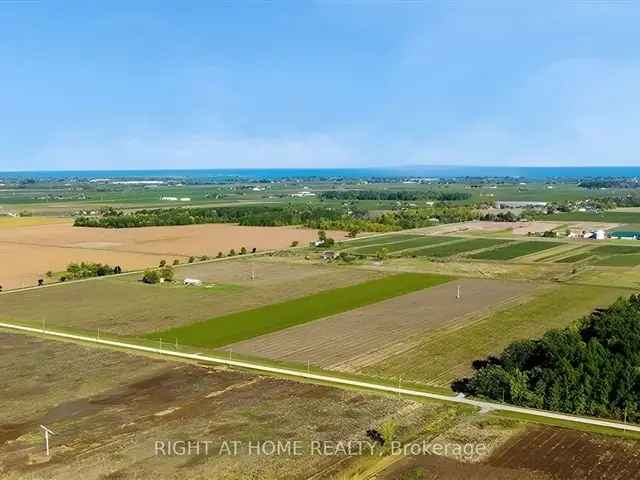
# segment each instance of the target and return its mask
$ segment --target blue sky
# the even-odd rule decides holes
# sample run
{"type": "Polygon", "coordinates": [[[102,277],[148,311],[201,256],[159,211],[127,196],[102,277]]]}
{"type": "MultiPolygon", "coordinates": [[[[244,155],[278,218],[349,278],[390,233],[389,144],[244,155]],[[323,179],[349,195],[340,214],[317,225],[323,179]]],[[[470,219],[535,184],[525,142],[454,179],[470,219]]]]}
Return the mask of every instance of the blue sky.
{"type": "Polygon", "coordinates": [[[380,1],[170,2],[116,2],[0,1],[0,170],[56,169],[310,167],[414,165],[640,165],[640,3],[600,1],[564,2],[384,2],[380,1]]]}

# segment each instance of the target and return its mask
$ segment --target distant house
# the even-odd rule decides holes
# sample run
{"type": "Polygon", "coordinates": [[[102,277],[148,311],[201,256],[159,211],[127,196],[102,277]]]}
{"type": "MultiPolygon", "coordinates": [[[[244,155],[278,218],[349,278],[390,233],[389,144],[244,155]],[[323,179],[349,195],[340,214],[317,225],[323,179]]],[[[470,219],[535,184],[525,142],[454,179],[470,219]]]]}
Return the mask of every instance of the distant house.
{"type": "Polygon", "coordinates": [[[547,202],[537,201],[496,201],[495,207],[499,209],[514,208],[545,208],[548,204],[547,202]]]}
{"type": "Polygon", "coordinates": [[[311,197],[316,196],[316,194],[312,192],[308,191],[303,191],[299,192],[291,194],[291,197],[301,197],[299,198],[306,197],[311,197]]]}
{"type": "Polygon", "coordinates": [[[191,200],[191,198],[189,197],[184,197],[180,198],[180,201],[183,202],[190,202],[191,200]]]}
{"type": "Polygon", "coordinates": [[[185,278],[183,282],[185,284],[183,285],[192,286],[200,286],[202,285],[202,281],[198,279],[190,278],[185,278]]]}
{"type": "Polygon", "coordinates": [[[166,197],[161,197],[161,200],[166,201],[178,201],[178,199],[177,197],[173,197],[165,196],[166,197]]]}

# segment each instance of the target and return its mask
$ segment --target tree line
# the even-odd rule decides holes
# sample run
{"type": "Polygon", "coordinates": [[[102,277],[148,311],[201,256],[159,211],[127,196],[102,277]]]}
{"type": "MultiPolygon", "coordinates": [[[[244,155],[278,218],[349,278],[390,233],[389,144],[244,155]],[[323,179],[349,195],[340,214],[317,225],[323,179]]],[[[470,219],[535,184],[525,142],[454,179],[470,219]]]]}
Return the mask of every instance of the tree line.
{"type": "Polygon", "coordinates": [[[429,190],[425,191],[404,191],[400,190],[396,191],[360,190],[334,190],[321,193],[320,198],[327,200],[364,200],[397,201],[413,201],[424,200],[447,201],[456,201],[467,200],[473,196],[466,192],[446,192],[429,190]]]}
{"type": "Polygon", "coordinates": [[[156,209],[143,210],[124,214],[120,211],[109,211],[100,217],[77,217],[73,225],[85,227],[122,228],[220,223],[235,223],[245,226],[280,226],[299,225],[320,230],[331,230],[383,232],[428,226],[438,223],[453,223],[476,219],[480,217],[475,209],[469,206],[439,204],[432,207],[400,209],[386,212],[377,216],[370,215],[368,211],[355,208],[318,206],[314,205],[294,205],[270,206],[265,205],[213,208],[209,207],[156,209]]]}
{"type": "Polygon", "coordinates": [[[510,344],[499,357],[492,357],[474,362],[475,374],[470,378],[454,382],[454,389],[491,399],[527,407],[540,408],[575,414],[613,418],[636,422],[640,421],[640,317],[640,295],[633,295],[627,299],[620,299],[607,309],[597,309],[576,325],[560,330],[549,330],[541,339],[517,341],[510,344]]]}

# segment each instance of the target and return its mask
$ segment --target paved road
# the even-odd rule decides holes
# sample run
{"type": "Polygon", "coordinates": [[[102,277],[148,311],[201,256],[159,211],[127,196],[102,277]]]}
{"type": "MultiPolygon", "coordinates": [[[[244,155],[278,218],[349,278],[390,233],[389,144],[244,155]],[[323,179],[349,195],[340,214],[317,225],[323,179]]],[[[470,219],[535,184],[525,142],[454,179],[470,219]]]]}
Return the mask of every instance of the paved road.
{"type": "Polygon", "coordinates": [[[460,396],[453,396],[438,394],[412,389],[389,386],[342,378],[326,374],[318,374],[284,368],[267,366],[247,361],[234,360],[217,356],[187,353],[137,345],[128,343],[59,332],[48,329],[42,329],[0,322],[0,328],[59,338],[67,339],[125,349],[163,355],[167,357],[181,358],[201,362],[219,364],[282,376],[304,379],[333,385],[354,387],[395,394],[474,406],[486,411],[495,410],[512,412],[534,416],[628,431],[640,432],[640,425],[626,424],[617,422],[586,417],[575,416],[543,410],[525,408],[471,399],[460,396]]]}

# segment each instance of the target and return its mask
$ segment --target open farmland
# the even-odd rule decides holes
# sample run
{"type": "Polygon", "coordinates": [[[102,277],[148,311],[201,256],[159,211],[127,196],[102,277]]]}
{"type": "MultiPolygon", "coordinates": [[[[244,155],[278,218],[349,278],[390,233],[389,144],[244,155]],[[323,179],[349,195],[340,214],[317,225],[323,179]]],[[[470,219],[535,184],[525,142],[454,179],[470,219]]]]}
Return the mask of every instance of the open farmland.
{"type": "Polygon", "coordinates": [[[244,340],[347,311],[401,295],[420,290],[449,281],[450,277],[424,274],[401,273],[355,285],[334,289],[287,301],[211,319],[205,321],[151,334],[150,337],[177,338],[181,344],[213,348],[244,340]]]}
{"type": "Polygon", "coordinates": [[[611,244],[607,245],[602,245],[595,248],[591,251],[594,255],[619,255],[636,254],[640,254],[640,247],[636,246],[628,245],[614,245],[611,244]]]}
{"type": "Polygon", "coordinates": [[[183,478],[208,480],[250,478],[270,478],[305,479],[314,473],[346,464],[345,455],[310,455],[310,441],[349,441],[366,440],[366,429],[377,428],[392,417],[398,426],[398,439],[413,435],[428,419],[436,423],[443,407],[436,404],[419,404],[399,399],[355,393],[321,386],[262,377],[251,374],[162,361],[115,351],[0,332],[0,374],[0,477],[6,480],[23,480],[80,478],[92,480],[183,478]],[[303,455],[248,455],[248,442],[295,439],[304,447],[303,455]],[[155,455],[155,441],[212,441],[210,454],[155,455]],[[57,433],[51,439],[51,458],[44,456],[41,423],[57,433]],[[237,455],[219,453],[223,441],[241,441],[243,445],[237,455]]]}
{"type": "Polygon", "coordinates": [[[640,478],[640,448],[637,442],[632,442],[576,431],[546,427],[532,427],[509,440],[488,459],[487,464],[494,467],[522,470],[548,475],[553,478],[573,479],[577,480],[588,479],[609,480],[625,478],[640,478]]]}
{"type": "Polygon", "coordinates": [[[492,247],[504,244],[511,243],[507,240],[484,238],[478,238],[449,243],[443,245],[423,248],[412,251],[411,254],[416,256],[439,257],[447,257],[473,251],[492,247]]]}
{"type": "Polygon", "coordinates": [[[608,306],[621,296],[627,296],[632,292],[626,289],[594,286],[574,285],[543,286],[531,291],[530,296],[524,296],[519,304],[500,309],[476,321],[469,324],[434,332],[416,347],[382,361],[362,370],[369,374],[395,378],[400,375],[409,380],[440,386],[448,386],[452,380],[471,373],[471,363],[475,360],[499,353],[512,341],[520,339],[535,338],[552,328],[562,328],[590,313],[595,308],[608,306]]]}
{"type": "Polygon", "coordinates": [[[562,243],[554,242],[531,241],[513,243],[496,249],[478,253],[470,256],[470,258],[488,260],[509,260],[563,245],[562,243]]]}
{"type": "Polygon", "coordinates": [[[406,234],[389,234],[385,235],[376,235],[370,238],[367,237],[359,239],[344,241],[337,246],[346,248],[361,247],[372,245],[377,245],[398,242],[422,237],[422,235],[406,234]]]}
{"type": "Polygon", "coordinates": [[[595,265],[602,266],[629,267],[634,267],[640,264],[640,254],[624,254],[622,255],[615,255],[611,256],[601,259],[595,263],[595,265]]]}
{"type": "Polygon", "coordinates": [[[378,244],[366,246],[350,250],[350,253],[362,255],[373,255],[384,248],[388,254],[390,253],[413,249],[440,244],[456,240],[455,237],[422,236],[422,237],[382,244],[378,244]]]}
{"type": "Polygon", "coordinates": [[[353,370],[378,361],[390,354],[410,348],[418,338],[436,329],[470,321],[472,317],[515,298],[531,288],[529,283],[465,279],[436,286],[304,324],[230,345],[234,352],[274,359],[304,362],[323,367],[337,367],[343,370],[353,370]],[[462,298],[457,300],[457,286],[461,286],[462,298]]]}
{"type": "MultiPolygon", "coordinates": [[[[279,227],[244,227],[227,224],[218,224],[120,229],[107,229],[74,227],[67,222],[5,228],[0,228],[0,262],[3,267],[0,273],[0,284],[5,289],[34,285],[48,271],[63,271],[70,262],[91,261],[119,265],[126,270],[134,270],[156,265],[162,259],[169,261],[177,259],[183,262],[191,256],[226,254],[231,249],[238,251],[242,248],[263,250],[285,248],[295,241],[303,245],[317,238],[317,230],[279,227]]],[[[340,232],[326,232],[334,238],[339,240],[345,236],[340,232]]]]}
{"type": "Polygon", "coordinates": [[[477,462],[458,462],[451,458],[434,455],[422,455],[402,458],[376,477],[380,480],[414,479],[425,480],[458,479],[473,480],[558,480],[611,480],[637,478],[640,476],[640,448],[637,442],[626,441],[609,437],[553,427],[531,426],[517,433],[496,448],[489,457],[477,462]]]}
{"type": "Polygon", "coordinates": [[[195,277],[211,284],[200,287],[185,287],[181,283],[149,285],[140,282],[140,275],[130,275],[57,285],[44,288],[0,294],[0,318],[38,325],[45,321],[51,326],[79,329],[94,332],[98,329],[116,334],[141,334],[188,324],[227,314],[313,294],[324,290],[351,285],[386,276],[383,272],[335,267],[323,265],[291,264],[266,258],[236,258],[226,260],[181,266],[176,269],[176,278],[195,277]]]}
{"type": "Polygon", "coordinates": [[[583,252],[585,253],[580,253],[578,254],[565,257],[555,260],[554,259],[554,263],[576,263],[586,259],[594,256],[591,252],[583,252]]]}

